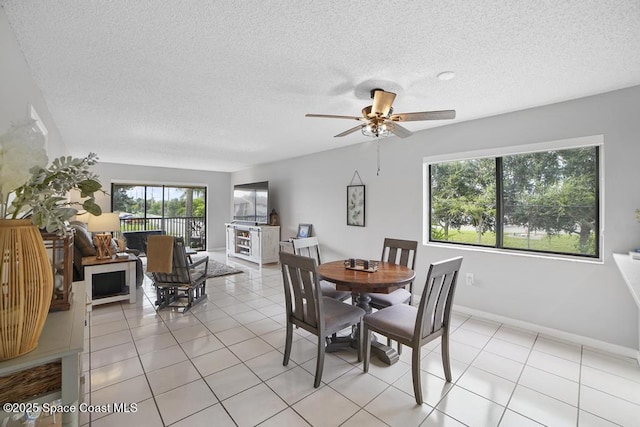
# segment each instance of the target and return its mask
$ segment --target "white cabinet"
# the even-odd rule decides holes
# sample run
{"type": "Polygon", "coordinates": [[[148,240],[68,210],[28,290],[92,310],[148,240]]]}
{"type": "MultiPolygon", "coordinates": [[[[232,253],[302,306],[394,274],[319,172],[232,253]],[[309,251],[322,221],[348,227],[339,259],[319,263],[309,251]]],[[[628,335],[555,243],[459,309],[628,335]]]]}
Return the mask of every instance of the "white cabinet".
{"type": "Polygon", "coordinates": [[[258,228],[252,228],[249,233],[250,246],[251,256],[256,259],[261,259],[262,249],[261,245],[262,235],[262,230],[258,228]]]}
{"type": "Polygon", "coordinates": [[[226,250],[227,254],[234,250],[235,242],[235,228],[227,224],[226,231],[227,231],[226,236],[226,250]]]}
{"type": "Polygon", "coordinates": [[[84,274],[86,290],[86,294],[88,298],[89,305],[86,311],[92,311],[92,307],[96,305],[109,303],[118,301],[129,300],[130,305],[136,303],[136,256],[129,255],[125,258],[117,258],[100,260],[95,257],[82,257],[82,264],[84,267],[84,274]],[[121,291],[111,295],[103,296],[94,295],[94,286],[99,286],[97,278],[103,275],[111,275],[113,280],[117,283],[119,281],[118,272],[122,278],[121,291]]]}
{"type": "Polygon", "coordinates": [[[279,249],[280,227],[264,225],[259,226],[228,223],[226,226],[227,233],[226,252],[227,256],[233,256],[253,262],[257,263],[261,266],[262,264],[279,262],[279,249]]]}

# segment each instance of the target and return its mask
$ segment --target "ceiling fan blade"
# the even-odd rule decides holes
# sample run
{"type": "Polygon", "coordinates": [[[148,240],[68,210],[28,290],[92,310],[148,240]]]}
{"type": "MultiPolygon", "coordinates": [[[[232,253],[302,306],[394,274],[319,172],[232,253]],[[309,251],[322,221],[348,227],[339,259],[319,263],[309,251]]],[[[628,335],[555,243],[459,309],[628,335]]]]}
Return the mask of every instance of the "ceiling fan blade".
{"type": "Polygon", "coordinates": [[[305,117],[326,118],[333,118],[342,119],[357,120],[359,121],[363,119],[362,117],[352,116],[333,115],[317,114],[305,114],[305,117]]]}
{"type": "Polygon", "coordinates": [[[430,111],[424,112],[404,113],[394,114],[389,118],[395,122],[416,121],[431,120],[435,120],[454,119],[456,115],[456,110],[443,110],[441,111],[430,111]]]}
{"type": "Polygon", "coordinates": [[[372,113],[380,117],[386,117],[390,114],[392,104],[397,94],[391,92],[387,92],[382,90],[375,90],[374,93],[372,108],[372,113]]]}
{"type": "Polygon", "coordinates": [[[359,125],[355,127],[334,136],[335,137],[342,137],[350,134],[362,129],[362,128],[366,126],[366,125],[362,124],[364,125],[359,125]]]}
{"type": "Polygon", "coordinates": [[[401,138],[406,138],[412,135],[414,133],[396,123],[390,123],[389,127],[392,133],[401,138]]]}

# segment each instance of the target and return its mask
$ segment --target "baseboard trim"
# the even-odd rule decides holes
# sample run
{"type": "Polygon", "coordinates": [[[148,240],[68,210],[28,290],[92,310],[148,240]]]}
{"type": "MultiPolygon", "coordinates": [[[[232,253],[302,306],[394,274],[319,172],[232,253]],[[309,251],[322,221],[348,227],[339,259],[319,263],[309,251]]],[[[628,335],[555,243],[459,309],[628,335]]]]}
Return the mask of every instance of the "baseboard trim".
{"type": "Polygon", "coordinates": [[[533,332],[542,334],[582,345],[584,345],[611,353],[627,357],[634,358],[640,364],[640,350],[630,348],[563,331],[503,316],[497,315],[492,313],[454,304],[453,311],[497,322],[533,332]]]}

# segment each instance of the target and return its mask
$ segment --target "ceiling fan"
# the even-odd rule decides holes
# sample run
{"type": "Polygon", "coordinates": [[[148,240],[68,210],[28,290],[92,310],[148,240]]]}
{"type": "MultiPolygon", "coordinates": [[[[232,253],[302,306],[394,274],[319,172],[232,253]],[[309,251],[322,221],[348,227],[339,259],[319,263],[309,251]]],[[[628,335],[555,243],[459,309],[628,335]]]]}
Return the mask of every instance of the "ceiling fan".
{"type": "Polygon", "coordinates": [[[377,88],[371,90],[372,105],[366,107],[362,109],[362,116],[350,116],[315,114],[306,114],[305,117],[331,118],[354,120],[359,121],[363,123],[334,136],[337,137],[343,137],[359,130],[366,136],[377,137],[384,137],[393,134],[401,138],[405,138],[411,136],[412,132],[397,123],[402,122],[432,120],[454,119],[456,114],[455,110],[450,110],[404,113],[393,114],[392,104],[396,96],[396,93],[388,92],[377,88]]]}

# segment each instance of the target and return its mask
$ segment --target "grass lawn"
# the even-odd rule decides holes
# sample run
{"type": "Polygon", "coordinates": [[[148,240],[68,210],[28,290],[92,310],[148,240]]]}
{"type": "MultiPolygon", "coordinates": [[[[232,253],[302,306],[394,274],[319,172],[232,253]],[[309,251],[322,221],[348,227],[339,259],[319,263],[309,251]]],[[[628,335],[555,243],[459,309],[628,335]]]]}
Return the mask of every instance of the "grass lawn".
{"type": "MultiPolygon", "coordinates": [[[[565,234],[548,237],[535,236],[535,238],[528,239],[524,237],[506,234],[504,237],[504,248],[517,249],[526,249],[573,254],[580,254],[578,247],[579,239],[579,235],[571,235],[565,234]]],[[[453,230],[449,232],[449,237],[448,241],[461,243],[478,244],[477,233],[472,230],[453,230]]],[[[487,232],[482,235],[480,245],[495,246],[496,237],[494,232],[487,232]]],[[[595,255],[595,249],[591,247],[588,255],[595,255]]]]}

